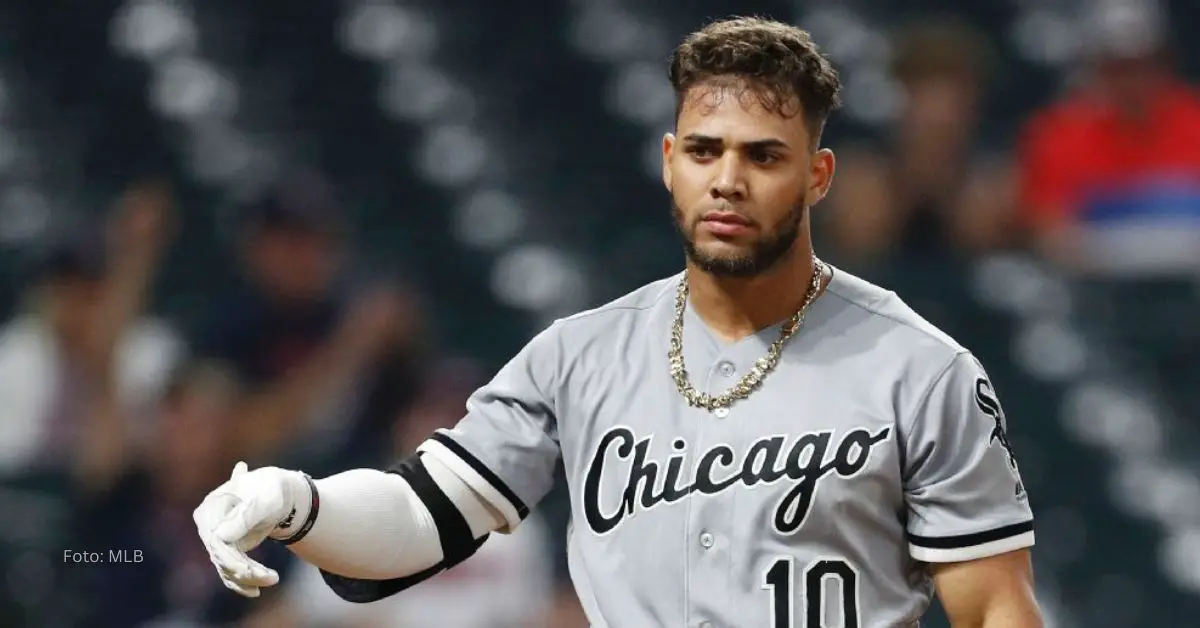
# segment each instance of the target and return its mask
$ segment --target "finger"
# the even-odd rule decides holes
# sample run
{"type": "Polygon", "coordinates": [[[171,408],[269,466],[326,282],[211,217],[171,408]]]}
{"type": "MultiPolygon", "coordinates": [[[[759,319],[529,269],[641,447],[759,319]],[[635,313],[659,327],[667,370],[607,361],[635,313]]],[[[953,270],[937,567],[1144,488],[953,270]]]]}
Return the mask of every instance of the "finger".
{"type": "Polygon", "coordinates": [[[222,572],[224,577],[242,586],[255,588],[273,586],[279,582],[279,576],[277,572],[247,557],[236,567],[236,573],[222,572]]]}
{"type": "Polygon", "coordinates": [[[221,579],[225,587],[247,598],[256,598],[260,596],[260,591],[257,587],[249,586],[245,586],[226,578],[221,579]]]}
{"type": "Polygon", "coordinates": [[[276,571],[256,562],[252,562],[251,567],[251,572],[249,576],[240,580],[239,583],[244,586],[263,587],[275,586],[279,581],[279,576],[276,571]]]}
{"type": "Polygon", "coordinates": [[[258,586],[273,586],[279,582],[279,576],[277,572],[250,557],[247,550],[239,546],[229,547],[235,554],[240,572],[236,578],[239,583],[258,586]]]}
{"type": "Polygon", "coordinates": [[[255,496],[241,501],[231,508],[223,518],[216,522],[214,529],[215,536],[224,542],[238,546],[244,551],[249,551],[265,540],[278,523],[278,519],[274,512],[279,509],[274,505],[282,501],[281,497],[270,498],[255,496]]]}
{"type": "Polygon", "coordinates": [[[240,581],[251,576],[253,571],[252,560],[237,549],[214,539],[205,544],[212,562],[217,568],[219,572],[233,579],[240,581]]]}
{"type": "Polygon", "coordinates": [[[246,573],[240,576],[223,567],[218,568],[221,577],[244,587],[262,587],[273,586],[279,582],[279,576],[276,571],[248,558],[244,567],[246,573]]]}
{"type": "Polygon", "coordinates": [[[235,466],[231,475],[231,479],[234,479],[248,471],[248,467],[247,463],[243,461],[239,461],[235,466]]]}
{"type": "Polygon", "coordinates": [[[240,584],[258,586],[272,586],[280,580],[277,572],[252,559],[248,555],[229,545],[216,541],[206,545],[209,550],[210,559],[223,576],[240,584]]]}
{"type": "Polygon", "coordinates": [[[260,586],[276,586],[280,581],[280,577],[277,571],[270,568],[266,568],[266,572],[260,581],[261,582],[260,586]]]}
{"type": "MultiPolygon", "coordinates": [[[[206,535],[202,535],[202,540],[208,554],[209,559],[216,569],[221,579],[226,582],[227,586],[231,583],[246,588],[255,586],[251,580],[274,584],[270,575],[263,572],[271,571],[257,563],[241,552],[206,535]]],[[[274,575],[274,581],[278,582],[278,574],[274,575]]]]}
{"type": "Polygon", "coordinates": [[[221,493],[219,489],[209,494],[193,512],[193,520],[202,534],[213,529],[216,525],[231,508],[236,501],[231,495],[221,493]]]}

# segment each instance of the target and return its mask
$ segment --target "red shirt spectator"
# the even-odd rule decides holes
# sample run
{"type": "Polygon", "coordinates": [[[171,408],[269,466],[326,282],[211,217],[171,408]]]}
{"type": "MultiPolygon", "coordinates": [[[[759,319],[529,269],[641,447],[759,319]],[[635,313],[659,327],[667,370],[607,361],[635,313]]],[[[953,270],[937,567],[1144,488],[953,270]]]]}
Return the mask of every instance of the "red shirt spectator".
{"type": "Polygon", "coordinates": [[[1166,84],[1147,97],[1144,115],[1133,118],[1093,93],[1078,94],[1038,114],[1029,122],[1022,144],[1022,198],[1025,218],[1034,229],[1052,228],[1074,221],[1103,217],[1088,215],[1099,209],[1097,201],[1140,188],[1187,186],[1200,197],[1200,94],[1179,84],[1166,84]]]}
{"type": "Polygon", "coordinates": [[[1200,94],[1182,84],[1164,55],[1160,15],[1150,11],[1151,4],[1119,4],[1092,17],[1088,36],[1092,76],[1088,84],[1033,117],[1022,134],[1020,152],[1022,218],[1047,256],[1077,267],[1108,272],[1162,273],[1193,272],[1200,268],[1200,94]]]}

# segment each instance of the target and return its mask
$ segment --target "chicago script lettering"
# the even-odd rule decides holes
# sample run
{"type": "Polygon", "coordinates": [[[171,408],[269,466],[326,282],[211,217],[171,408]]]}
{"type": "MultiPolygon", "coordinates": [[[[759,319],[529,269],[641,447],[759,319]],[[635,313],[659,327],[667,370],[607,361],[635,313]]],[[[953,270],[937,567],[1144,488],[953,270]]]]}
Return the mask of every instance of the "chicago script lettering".
{"type": "Polygon", "coordinates": [[[861,428],[850,431],[834,443],[832,431],[808,433],[795,438],[785,456],[786,436],[773,436],[760,439],[751,445],[740,462],[735,451],[727,445],[718,445],[699,455],[694,477],[682,478],[688,443],[678,438],[672,442],[672,451],[665,464],[665,473],[659,475],[664,466],[649,457],[654,437],[637,438],[632,429],[622,426],[607,430],[596,446],[585,477],[583,505],[588,526],[597,534],[609,533],[639,509],[649,510],[659,505],[677,502],[694,493],[716,495],[738,484],[748,487],[773,484],[785,479],[795,483],[779,501],[774,518],[775,528],[782,533],[793,533],[801,527],[810,511],[818,483],[832,473],[847,479],[863,470],[874,446],[888,438],[892,428],[885,427],[873,433],[861,428]],[[605,474],[622,473],[623,488],[619,504],[602,505],[605,474]]]}

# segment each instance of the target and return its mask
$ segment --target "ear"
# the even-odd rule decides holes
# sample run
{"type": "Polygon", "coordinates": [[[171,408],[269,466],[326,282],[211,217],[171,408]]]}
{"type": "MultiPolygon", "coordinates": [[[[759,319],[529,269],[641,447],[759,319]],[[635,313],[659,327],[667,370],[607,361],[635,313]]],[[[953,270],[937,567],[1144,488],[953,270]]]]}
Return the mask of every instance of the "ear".
{"type": "Polygon", "coordinates": [[[663,135],[662,144],[662,176],[664,185],[668,191],[672,191],[672,174],[670,166],[675,144],[675,136],[671,133],[667,133],[663,135]]]}
{"type": "Polygon", "coordinates": [[[811,205],[815,205],[825,198],[832,184],[836,165],[836,160],[833,152],[829,149],[820,149],[813,154],[810,165],[808,197],[811,205]]]}

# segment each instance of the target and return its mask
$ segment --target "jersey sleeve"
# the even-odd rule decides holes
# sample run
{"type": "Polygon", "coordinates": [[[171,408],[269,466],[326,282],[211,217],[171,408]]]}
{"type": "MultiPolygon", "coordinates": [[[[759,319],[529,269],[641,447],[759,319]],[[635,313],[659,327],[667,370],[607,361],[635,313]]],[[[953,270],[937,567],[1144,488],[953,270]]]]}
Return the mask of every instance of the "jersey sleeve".
{"type": "Polygon", "coordinates": [[[982,365],[968,352],[958,354],[934,382],[903,433],[904,467],[904,488],[907,505],[907,531],[910,553],[917,560],[930,563],[968,561],[1025,548],[1034,545],[1033,517],[1007,432],[1007,421],[995,391],[982,365]]]}
{"type": "Polygon", "coordinates": [[[449,468],[502,515],[506,523],[500,532],[511,532],[550,489],[560,452],[555,407],[555,391],[559,379],[561,356],[558,327],[556,323],[534,338],[486,384],[469,397],[466,416],[453,428],[438,430],[418,448],[418,453],[435,457],[449,468]]]}

